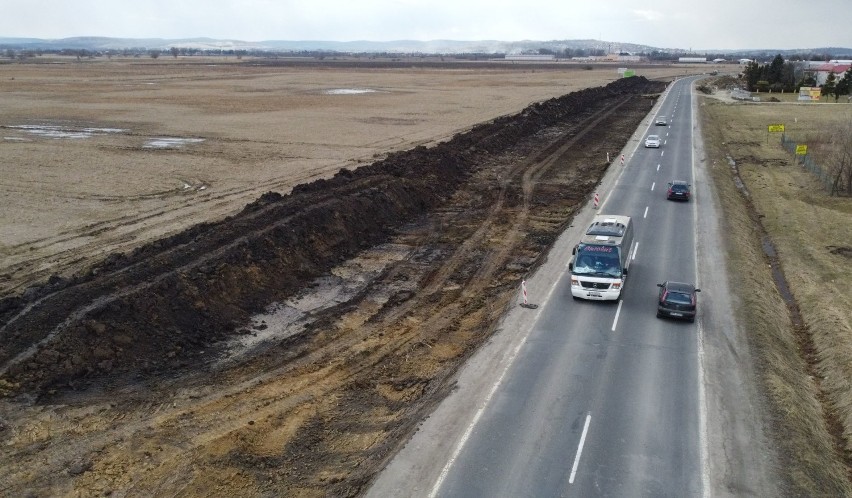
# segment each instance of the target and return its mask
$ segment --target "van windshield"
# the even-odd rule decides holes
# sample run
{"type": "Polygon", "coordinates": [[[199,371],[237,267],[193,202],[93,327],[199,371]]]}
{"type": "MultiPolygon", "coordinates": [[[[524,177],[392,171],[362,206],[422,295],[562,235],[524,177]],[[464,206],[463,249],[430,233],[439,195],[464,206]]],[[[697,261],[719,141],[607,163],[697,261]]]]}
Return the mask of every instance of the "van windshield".
{"type": "Polygon", "coordinates": [[[573,273],[579,275],[583,275],[614,278],[621,278],[622,272],[619,254],[619,248],[610,246],[587,244],[580,244],[578,248],[577,255],[574,265],[573,273]]]}

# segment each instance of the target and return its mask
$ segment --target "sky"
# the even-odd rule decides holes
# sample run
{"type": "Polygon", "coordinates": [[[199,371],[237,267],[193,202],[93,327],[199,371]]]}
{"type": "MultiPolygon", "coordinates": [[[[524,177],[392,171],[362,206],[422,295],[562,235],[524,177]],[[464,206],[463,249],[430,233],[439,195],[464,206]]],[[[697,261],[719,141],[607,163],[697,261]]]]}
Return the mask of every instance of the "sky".
{"type": "Polygon", "coordinates": [[[593,39],[618,43],[635,43],[654,47],[689,50],[788,49],[829,47],[852,47],[852,0],[826,0],[757,2],[753,0],[708,0],[701,2],[686,0],[399,0],[0,0],[0,36],[52,39],[82,36],[173,39],[202,37],[253,42],[268,40],[369,41],[420,40],[500,41],[593,39]]]}

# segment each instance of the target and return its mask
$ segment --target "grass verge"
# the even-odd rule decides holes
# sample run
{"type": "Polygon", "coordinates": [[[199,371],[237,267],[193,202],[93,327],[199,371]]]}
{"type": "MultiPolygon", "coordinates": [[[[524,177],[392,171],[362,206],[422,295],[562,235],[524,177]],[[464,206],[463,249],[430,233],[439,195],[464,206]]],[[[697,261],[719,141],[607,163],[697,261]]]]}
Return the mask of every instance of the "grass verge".
{"type": "Polygon", "coordinates": [[[792,157],[780,147],[778,137],[767,134],[768,124],[784,123],[794,129],[825,130],[848,117],[850,106],[749,105],[724,103],[710,98],[701,98],[701,117],[711,174],[723,207],[724,243],[734,275],[730,276],[738,298],[737,317],[744,323],[755,352],[770,401],[782,457],[793,494],[807,496],[852,496],[850,473],[852,430],[852,312],[852,292],[846,283],[852,279],[852,248],[852,237],[852,199],[829,197],[809,173],[796,165],[792,157]],[[770,263],[776,264],[790,291],[778,291],[770,263]],[[778,258],[771,257],[770,241],[778,258]],[[744,188],[738,188],[738,177],[744,188]]]}

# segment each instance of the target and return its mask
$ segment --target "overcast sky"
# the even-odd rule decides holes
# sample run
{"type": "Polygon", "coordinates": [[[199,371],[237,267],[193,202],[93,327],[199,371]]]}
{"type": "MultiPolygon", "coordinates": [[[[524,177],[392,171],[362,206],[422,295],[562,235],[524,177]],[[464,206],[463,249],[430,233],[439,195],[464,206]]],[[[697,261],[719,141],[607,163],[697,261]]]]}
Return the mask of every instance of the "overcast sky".
{"type": "Polygon", "coordinates": [[[205,37],[246,41],[281,40],[368,41],[414,40],[498,40],[502,41],[588,39],[695,50],[730,49],[786,49],[836,46],[852,48],[852,0],[775,0],[767,3],[750,0],[650,0],[191,0],[0,0],[0,37],[27,37],[53,39],[80,36],[100,36],[126,38],[182,38],[205,37]]]}

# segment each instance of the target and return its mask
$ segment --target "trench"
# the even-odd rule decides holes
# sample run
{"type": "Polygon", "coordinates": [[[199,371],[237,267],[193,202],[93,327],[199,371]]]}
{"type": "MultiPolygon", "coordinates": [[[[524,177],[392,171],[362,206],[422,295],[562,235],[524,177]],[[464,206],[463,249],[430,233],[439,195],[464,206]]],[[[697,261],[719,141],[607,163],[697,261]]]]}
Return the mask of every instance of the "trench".
{"type": "Polygon", "coordinates": [[[823,388],[818,367],[819,360],[816,347],[809,329],[805,323],[800,309],[786,277],[774,243],[761,221],[761,217],[754,205],[734,159],[728,155],[727,159],[732,171],[734,183],[744,200],[750,218],[758,235],[763,253],[769,265],[774,285],[785,304],[800,354],[806,365],[806,374],[813,380],[816,391],[816,397],[820,404],[826,426],[832,437],[836,452],[846,464],[851,481],[852,479],[852,458],[847,450],[847,441],[843,434],[843,425],[835,410],[828,394],[823,388]]]}

